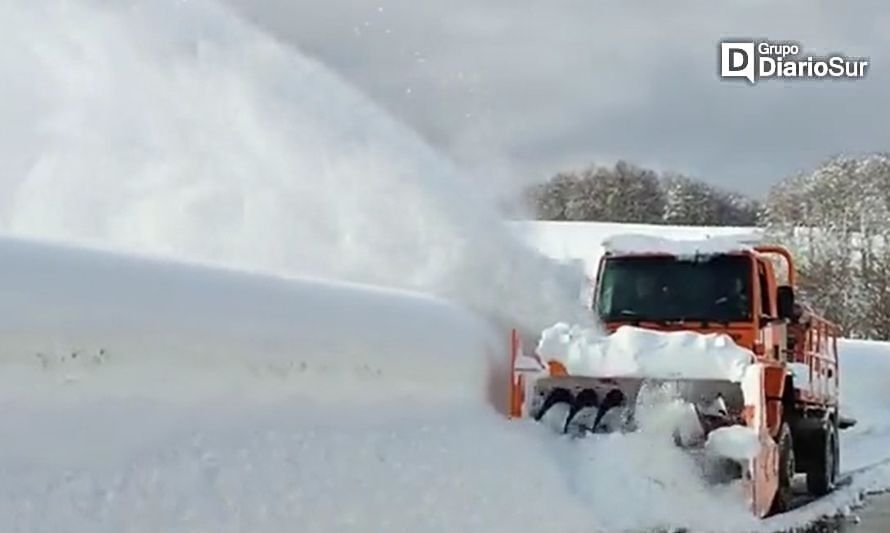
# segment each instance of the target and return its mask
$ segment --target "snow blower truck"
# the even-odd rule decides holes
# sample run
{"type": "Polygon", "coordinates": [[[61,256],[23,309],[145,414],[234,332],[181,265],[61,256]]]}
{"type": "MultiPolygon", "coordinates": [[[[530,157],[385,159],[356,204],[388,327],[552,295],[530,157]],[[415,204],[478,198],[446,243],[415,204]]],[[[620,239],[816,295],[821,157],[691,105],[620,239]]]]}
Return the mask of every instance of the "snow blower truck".
{"type": "Polygon", "coordinates": [[[781,246],[716,245],[708,241],[654,241],[640,237],[630,246],[607,240],[593,286],[591,306],[605,330],[597,344],[572,346],[572,339],[562,339],[569,349],[557,356],[542,349],[544,336],[533,353],[524,353],[521,333],[512,331],[509,417],[540,420],[557,415],[559,431],[576,435],[635,430],[635,414],[646,388],[669,389],[672,398],[687,407],[695,424],[674,430],[674,442],[697,457],[707,456],[708,443],[722,432],[740,431],[748,436],[748,455],[707,461],[702,473],[710,482],[740,481],[744,485],[752,513],[761,518],[789,510],[792,504],[792,477],[805,473],[808,492],[818,497],[832,491],[839,479],[839,429],[844,426],[838,412],[838,375],[837,327],[795,299],[795,266],[790,252],[781,246]],[[716,358],[730,347],[745,354],[744,369],[724,374],[664,373],[665,362],[684,368],[684,359],[696,355],[675,349],[663,354],[654,376],[646,375],[647,365],[628,366],[625,361],[640,333],[649,338],[639,350],[662,350],[666,346],[712,347],[703,355],[716,358]],[[679,335],[706,341],[683,344],[670,341],[679,335]],[[585,356],[597,358],[598,364],[580,364],[585,356]]]}

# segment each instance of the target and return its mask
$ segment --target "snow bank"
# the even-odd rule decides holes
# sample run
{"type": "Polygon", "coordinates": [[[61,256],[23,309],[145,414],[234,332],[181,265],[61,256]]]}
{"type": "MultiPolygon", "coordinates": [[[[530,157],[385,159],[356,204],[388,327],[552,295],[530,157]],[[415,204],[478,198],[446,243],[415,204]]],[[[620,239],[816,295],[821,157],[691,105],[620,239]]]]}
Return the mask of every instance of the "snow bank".
{"type": "MultiPolygon", "coordinates": [[[[890,463],[890,343],[847,340],[841,340],[839,346],[840,399],[842,414],[857,419],[857,425],[841,433],[842,455],[842,469],[847,470],[865,469],[885,461],[890,463]]],[[[878,478],[887,484],[883,487],[890,487],[890,474],[878,478]]]]}
{"type": "Polygon", "coordinates": [[[60,382],[92,381],[86,389],[100,394],[145,394],[164,397],[178,392],[192,396],[200,389],[260,391],[274,389],[316,396],[362,399],[373,396],[457,394],[462,399],[485,396],[492,367],[503,359],[505,333],[495,331],[471,313],[446,302],[421,294],[318,281],[274,278],[0,238],[0,339],[0,397],[14,395],[35,386],[34,379],[22,380],[22,373],[36,372],[51,390],[60,382]],[[265,384],[260,389],[250,384],[257,380],[265,384]]]}
{"type": "Polygon", "coordinates": [[[690,331],[662,332],[631,326],[623,326],[610,335],[604,336],[596,330],[560,323],[542,332],[537,349],[538,355],[547,360],[555,360],[563,363],[570,374],[586,376],[617,377],[648,377],[658,379],[715,379],[741,382],[746,370],[753,361],[753,354],[735,344],[729,336],[724,334],[702,334],[690,331]]]}

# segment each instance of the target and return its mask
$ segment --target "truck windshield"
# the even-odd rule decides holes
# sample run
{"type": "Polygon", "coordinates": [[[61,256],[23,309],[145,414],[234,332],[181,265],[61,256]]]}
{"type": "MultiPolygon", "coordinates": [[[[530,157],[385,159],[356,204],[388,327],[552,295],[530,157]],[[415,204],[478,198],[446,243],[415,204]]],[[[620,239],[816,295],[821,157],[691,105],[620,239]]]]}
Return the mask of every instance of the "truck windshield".
{"type": "Polygon", "coordinates": [[[655,256],[641,257],[615,257],[606,259],[601,277],[596,310],[604,321],[625,320],[679,321],[686,320],[724,322],[751,320],[751,264],[748,257],[741,255],[712,255],[694,259],[655,256]]]}

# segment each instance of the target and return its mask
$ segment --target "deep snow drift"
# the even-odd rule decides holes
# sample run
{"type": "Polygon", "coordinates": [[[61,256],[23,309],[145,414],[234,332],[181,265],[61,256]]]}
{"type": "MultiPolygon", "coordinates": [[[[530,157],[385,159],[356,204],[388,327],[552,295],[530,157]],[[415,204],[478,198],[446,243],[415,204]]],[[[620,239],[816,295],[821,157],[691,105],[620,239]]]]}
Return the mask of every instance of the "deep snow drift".
{"type": "MultiPolygon", "coordinates": [[[[51,394],[58,383],[76,384],[80,379],[101,380],[101,395],[113,388],[125,396],[137,394],[166,398],[181,393],[192,399],[201,392],[213,395],[275,390],[280,393],[295,393],[315,399],[384,396],[389,399],[444,394],[477,400],[485,397],[493,369],[502,362],[505,336],[479,317],[452,304],[422,294],[314,280],[281,279],[0,238],[0,340],[0,385],[0,397],[17,395],[38,386],[51,394]]],[[[91,383],[83,391],[91,394],[91,383]]]]}

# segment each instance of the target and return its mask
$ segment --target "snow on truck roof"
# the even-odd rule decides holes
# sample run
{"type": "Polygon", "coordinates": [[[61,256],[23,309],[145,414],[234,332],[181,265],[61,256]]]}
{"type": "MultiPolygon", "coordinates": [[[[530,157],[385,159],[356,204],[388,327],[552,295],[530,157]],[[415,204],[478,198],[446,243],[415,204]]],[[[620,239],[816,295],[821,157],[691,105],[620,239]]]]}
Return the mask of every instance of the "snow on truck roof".
{"type": "Polygon", "coordinates": [[[703,239],[672,239],[639,234],[626,234],[616,235],[604,240],[602,244],[606,252],[611,255],[663,254],[681,257],[693,257],[701,255],[712,255],[748,251],[762,240],[757,233],[740,234],[734,235],[724,235],[707,237],[703,239]]]}

